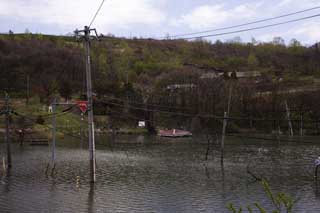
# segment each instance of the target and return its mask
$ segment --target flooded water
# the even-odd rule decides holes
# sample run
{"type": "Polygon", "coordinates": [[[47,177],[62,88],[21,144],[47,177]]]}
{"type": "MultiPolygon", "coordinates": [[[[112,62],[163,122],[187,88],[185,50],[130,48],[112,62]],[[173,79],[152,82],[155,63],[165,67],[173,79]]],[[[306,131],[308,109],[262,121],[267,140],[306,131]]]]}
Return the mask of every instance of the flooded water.
{"type": "MultiPolygon", "coordinates": [[[[278,144],[270,141],[242,140],[227,137],[225,160],[222,168],[217,147],[214,152],[210,153],[209,159],[205,161],[206,144],[194,139],[184,139],[172,140],[138,136],[122,136],[115,139],[114,143],[110,146],[110,139],[104,138],[98,138],[96,157],[97,165],[97,181],[95,185],[91,185],[88,180],[88,153],[86,145],[82,145],[77,142],[60,141],[57,150],[57,174],[45,176],[46,166],[50,159],[50,147],[32,146],[13,146],[13,167],[8,175],[2,177],[0,184],[0,212],[229,212],[226,207],[229,203],[244,206],[258,202],[268,210],[274,209],[259,182],[254,182],[252,176],[248,174],[247,168],[257,176],[265,178],[274,192],[284,192],[297,199],[293,212],[320,212],[320,190],[313,179],[313,162],[320,154],[320,143],[316,142],[317,138],[308,139],[314,143],[299,143],[295,142],[278,144]]],[[[2,158],[6,146],[0,144],[2,158]]]]}

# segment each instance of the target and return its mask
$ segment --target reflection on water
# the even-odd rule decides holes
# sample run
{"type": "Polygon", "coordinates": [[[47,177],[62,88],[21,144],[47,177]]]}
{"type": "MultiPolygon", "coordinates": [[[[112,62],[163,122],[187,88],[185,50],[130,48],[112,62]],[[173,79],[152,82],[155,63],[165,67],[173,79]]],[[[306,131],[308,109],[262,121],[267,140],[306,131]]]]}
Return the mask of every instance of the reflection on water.
{"type": "Polygon", "coordinates": [[[93,184],[91,183],[89,187],[88,200],[88,212],[96,212],[94,208],[94,194],[96,189],[95,188],[95,184],[93,184]]]}
{"type": "MultiPolygon", "coordinates": [[[[219,152],[215,150],[205,162],[206,143],[201,144],[201,139],[183,139],[173,140],[136,136],[118,136],[112,144],[108,138],[98,137],[97,160],[97,183],[93,185],[89,183],[88,152],[84,143],[60,141],[57,151],[57,173],[54,177],[45,175],[46,166],[50,159],[50,151],[49,147],[13,146],[13,168],[7,176],[2,178],[0,185],[0,212],[138,212],[227,212],[226,205],[231,202],[237,206],[251,204],[256,201],[267,208],[272,206],[265,194],[259,182],[252,182],[252,177],[247,172],[247,168],[257,176],[266,178],[275,192],[282,191],[300,199],[295,208],[295,212],[315,212],[320,211],[319,193],[320,189],[313,179],[313,160],[319,155],[320,147],[317,143],[299,144],[283,144],[255,141],[236,141],[229,138],[227,142],[224,165],[220,164],[219,152]]],[[[2,154],[5,147],[1,144],[2,154]]]]}

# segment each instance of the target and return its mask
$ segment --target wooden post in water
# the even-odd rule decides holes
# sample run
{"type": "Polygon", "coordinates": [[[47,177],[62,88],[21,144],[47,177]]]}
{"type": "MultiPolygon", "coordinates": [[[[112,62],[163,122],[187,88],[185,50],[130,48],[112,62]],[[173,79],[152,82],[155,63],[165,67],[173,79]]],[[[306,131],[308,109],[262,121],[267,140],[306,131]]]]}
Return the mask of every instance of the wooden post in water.
{"type": "Polygon", "coordinates": [[[5,156],[4,158],[3,156],[2,161],[3,175],[6,173],[6,169],[5,156]]]}
{"type": "Polygon", "coordinates": [[[316,180],[317,182],[318,174],[318,168],[320,165],[320,157],[319,157],[315,160],[314,164],[315,162],[315,172],[314,177],[316,180]]]}
{"type": "Polygon", "coordinates": [[[54,97],[52,105],[52,111],[53,115],[52,120],[52,141],[51,148],[52,154],[51,158],[52,168],[56,167],[55,166],[55,160],[56,156],[55,152],[56,144],[56,103],[57,105],[56,99],[57,101],[56,97],[54,97]]]}
{"type": "Polygon", "coordinates": [[[280,144],[281,138],[281,131],[280,124],[279,122],[277,134],[278,144],[280,144]]]}
{"type": "Polygon", "coordinates": [[[302,138],[303,134],[303,116],[301,112],[300,117],[300,135],[302,138]]]}
{"type": "Polygon", "coordinates": [[[251,113],[250,115],[250,122],[249,120],[250,124],[250,129],[253,129],[253,121],[251,113]]]}
{"type": "Polygon", "coordinates": [[[26,91],[26,105],[30,104],[29,103],[30,93],[30,76],[28,73],[27,77],[26,82],[27,80],[26,84],[27,82],[26,91]]]}
{"type": "Polygon", "coordinates": [[[9,100],[9,96],[6,92],[5,100],[6,110],[6,132],[5,137],[7,148],[7,165],[9,170],[12,166],[11,157],[11,145],[9,128],[10,124],[10,120],[9,115],[10,115],[9,100]]]}
{"type": "Polygon", "coordinates": [[[288,125],[290,136],[293,136],[293,130],[292,123],[290,117],[290,110],[288,106],[287,101],[285,101],[285,105],[287,114],[288,125]]]}
{"type": "Polygon", "coordinates": [[[224,143],[226,130],[227,122],[227,112],[224,112],[223,125],[222,133],[221,144],[221,163],[223,163],[224,159],[224,143]]]}

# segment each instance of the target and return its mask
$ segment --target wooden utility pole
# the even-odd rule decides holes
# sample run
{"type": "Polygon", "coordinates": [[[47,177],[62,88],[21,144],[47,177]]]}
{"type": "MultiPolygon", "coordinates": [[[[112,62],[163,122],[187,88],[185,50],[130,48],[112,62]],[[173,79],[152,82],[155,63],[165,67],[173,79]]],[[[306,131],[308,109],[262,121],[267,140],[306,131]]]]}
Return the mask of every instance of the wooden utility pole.
{"type": "Polygon", "coordinates": [[[300,117],[300,135],[302,138],[303,134],[303,115],[301,112],[300,117]]]}
{"type": "MultiPolygon", "coordinates": [[[[51,130],[52,136],[51,153],[51,175],[53,175],[55,174],[56,166],[56,133],[57,129],[56,124],[56,120],[57,110],[56,110],[58,105],[74,105],[71,103],[67,103],[69,102],[63,103],[57,102],[57,98],[55,97],[54,97],[51,105],[52,109],[52,128],[51,130]]],[[[50,163],[48,163],[46,173],[46,175],[49,168],[50,164],[50,163]]]]}
{"type": "Polygon", "coordinates": [[[7,148],[7,162],[8,168],[9,170],[12,166],[11,157],[11,145],[9,128],[10,122],[10,116],[9,100],[9,96],[6,92],[5,100],[6,110],[6,132],[5,136],[7,148]]]}
{"type": "Polygon", "coordinates": [[[231,102],[232,96],[233,86],[234,85],[230,84],[229,89],[228,103],[227,107],[227,111],[224,112],[223,123],[222,135],[221,140],[221,162],[223,165],[224,157],[224,145],[226,130],[228,119],[229,114],[230,116],[231,102]]]}
{"type": "Polygon", "coordinates": [[[288,122],[288,126],[290,134],[290,136],[293,136],[293,130],[292,123],[290,117],[290,110],[288,106],[287,101],[285,101],[285,105],[286,109],[288,122]]]}
{"type": "Polygon", "coordinates": [[[85,26],[84,32],[85,34],[85,39],[86,59],[86,80],[87,90],[88,110],[88,118],[89,138],[89,150],[90,166],[90,170],[91,182],[95,182],[96,180],[96,174],[95,153],[95,142],[94,131],[93,110],[92,87],[91,73],[90,44],[90,31],[89,27],[85,26]]]}
{"type": "Polygon", "coordinates": [[[90,38],[91,40],[90,33],[92,31],[94,31],[97,37],[96,29],[90,29],[90,27],[86,26],[85,25],[84,30],[78,31],[77,29],[75,32],[77,37],[80,33],[84,33],[84,36],[82,36],[84,42],[86,58],[86,84],[87,90],[88,112],[88,129],[89,151],[90,173],[90,179],[93,184],[96,180],[96,174],[95,153],[95,142],[94,131],[93,110],[92,88],[91,72],[91,68],[90,49],[90,38]]]}
{"type": "Polygon", "coordinates": [[[223,125],[222,133],[221,144],[221,163],[223,163],[224,159],[224,143],[226,130],[227,122],[227,112],[224,112],[223,125]]]}
{"type": "Polygon", "coordinates": [[[52,111],[53,115],[52,120],[52,142],[51,146],[52,154],[51,158],[52,164],[53,169],[55,166],[55,161],[56,155],[55,151],[56,147],[56,103],[57,105],[56,101],[56,97],[54,97],[52,105],[52,111]]]}
{"type": "Polygon", "coordinates": [[[230,115],[231,101],[232,97],[233,85],[231,84],[229,88],[228,104],[227,107],[227,115],[229,116],[230,115]]]}
{"type": "Polygon", "coordinates": [[[29,103],[30,93],[30,76],[28,73],[27,77],[26,81],[27,79],[27,82],[26,91],[27,89],[26,94],[26,105],[30,104],[29,103]]]}

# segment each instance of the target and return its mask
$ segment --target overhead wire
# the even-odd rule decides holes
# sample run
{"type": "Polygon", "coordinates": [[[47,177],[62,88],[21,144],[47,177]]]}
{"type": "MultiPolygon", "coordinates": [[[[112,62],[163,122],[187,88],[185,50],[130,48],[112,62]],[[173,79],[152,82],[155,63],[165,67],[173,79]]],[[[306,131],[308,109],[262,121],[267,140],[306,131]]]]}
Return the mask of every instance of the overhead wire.
{"type": "MultiPolygon", "coordinates": [[[[129,108],[140,110],[152,112],[159,112],[169,114],[179,115],[184,116],[191,117],[198,116],[202,117],[202,115],[192,114],[188,113],[174,112],[167,111],[154,109],[150,109],[146,108],[133,106],[128,105],[129,108]]],[[[126,105],[117,103],[101,101],[96,101],[100,103],[115,105],[116,106],[126,107],[126,105]]],[[[223,117],[222,116],[210,115],[210,117],[214,118],[218,118],[223,119],[223,117]]],[[[207,116],[209,116],[208,114],[207,116]]]]}
{"type": "MultiPolygon", "coordinates": [[[[160,108],[164,108],[180,110],[186,110],[184,111],[192,110],[192,108],[191,107],[187,107],[169,106],[160,104],[156,104],[144,103],[130,100],[130,99],[128,100],[121,98],[110,96],[104,95],[105,98],[109,99],[108,101],[118,100],[119,101],[125,103],[130,103],[133,105],[139,105],[155,107],[160,108]]],[[[302,109],[297,107],[295,108],[290,108],[290,112],[309,112],[313,109],[309,108],[305,108],[305,107],[302,109]]],[[[275,113],[286,112],[288,111],[284,109],[282,110],[274,110],[276,111],[270,110],[265,110],[262,112],[275,113]]],[[[160,98],[165,98],[168,96],[157,96],[160,98]]]]}
{"type": "Polygon", "coordinates": [[[205,38],[210,37],[214,37],[219,36],[232,34],[244,32],[256,30],[267,28],[271,27],[278,26],[290,23],[298,22],[304,20],[315,18],[320,16],[320,14],[315,14],[315,15],[303,17],[302,18],[294,19],[287,21],[271,24],[255,27],[251,28],[247,28],[239,30],[233,31],[225,32],[214,34],[203,35],[199,36],[185,37],[178,38],[172,40],[177,40],[181,39],[188,40],[205,38]]]}
{"type": "Polygon", "coordinates": [[[127,118],[133,120],[133,119],[136,120],[146,121],[150,122],[154,122],[154,120],[143,118],[137,116],[131,115],[127,115],[121,113],[123,112],[119,112],[114,110],[109,109],[110,111],[110,112],[118,114],[119,115],[116,115],[112,114],[111,116],[122,118],[127,118]]]}
{"type": "MultiPolygon", "coordinates": [[[[14,111],[14,114],[17,116],[22,117],[29,120],[30,121],[34,122],[35,124],[36,122],[36,120],[35,119],[28,116],[24,115],[23,114],[16,111],[14,111]]],[[[67,132],[61,130],[57,130],[57,131],[62,133],[68,136],[73,137],[79,139],[80,139],[82,138],[78,136],[67,132]]],[[[52,130],[53,128],[48,125],[44,124],[39,124],[43,126],[44,126],[49,129],[52,130]]]]}
{"type": "Polygon", "coordinates": [[[317,14],[290,20],[288,21],[280,22],[272,24],[265,25],[249,28],[242,29],[233,31],[219,33],[206,35],[202,35],[189,37],[183,37],[185,36],[194,35],[219,31],[236,28],[250,25],[274,20],[299,14],[318,9],[320,9],[320,6],[316,6],[318,7],[315,7],[299,11],[282,15],[274,17],[246,23],[227,27],[218,28],[210,30],[202,31],[191,33],[180,34],[167,37],[150,38],[140,39],[134,39],[137,40],[145,40],[149,39],[160,40],[172,40],[178,40],[183,39],[187,40],[198,39],[209,37],[212,37],[226,35],[244,32],[250,31],[267,28],[286,24],[314,18],[320,16],[320,14],[317,14]],[[170,39],[170,38],[174,38],[175,39],[170,39]]]}
{"type": "Polygon", "coordinates": [[[95,20],[97,16],[103,5],[105,1],[106,0],[102,0],[102,1],[99,7],[94,16],[89,25],[89,29],[95,20]]]}
{"type": "Polygon", "coordinates": [[[256,137],[258,136],[248,136],[244,135],[232,134],[231,135],[230,133],[226,135],[232,137],[237,137],[242,139],[244,138],[258,140],[272,141],[277,142],[275,141],[279,140],[281,144],[281,142],[296,143],[316,143],[313,141],[298,140],[292,139],[276,138],[256,137]]]}
{"type": "MultiPolygon", "coordinates": [[[[280,139],[276,138],[270,138],[254,136],[249,136],[236,134],[228,133],[227,136],[233,137],[237,137],[242,139],[244,138],[249,139],[262,140],[269,141],[273,141],[275,142],[280,139]]],[[[120,118],[133,119],[145,120],[146,121],[154,122],[154,120],[150,120],[136,117],[137,116],[122,115],[121,112],[116,112],[118,111],[110,110],[114,113],[119,114],[114,117],[116,117],[120,118]]],[[[282,142],[301,143],[315,143],[312,141],[298,140],[292,139],[288,139],[280,138],[281,143],[282,142]]],[[[112,115],[113,117],[114,115],[114,114],[112,115]]]]}
{"type": "MultiPolygon", "coordinates": [[[[287,121],[287,119],[271,118],[264,118],[244,117],[235,117],[228,116],[230,117],[225,118],[222,116],[220,116],[212,114],[196,114],[179,112],[165,111],[166,110],[153,109],[128,105],[113,102],[109,101],[110,102],[102,101],[97,101],[95,102],[100,103],[108,105],[108,104],[121,107],[127,107],[133,109],[146,111],[151,112],[157,112],[167,114],[184,116],[189,117],[193,117],[197,116],[205,118],[211,118],[219,120],[228,119],[226,120],[234,121],[238,120],[238,121],[242,120],[249,121],[266,121],[270,122],[277,121],[287,121]]],[[[302,120],[298,119],[289,119],[293,122],[299,122],[302,120]]],[[[319,122],[320,120],[310,120],[312,121],[308,121],[311,123],[319,122]]],[[[304,123],[307,120],[303,120],[304,123]]]]}
{"type": "MultiPolygon", "coordinates": [[[[77,105],[74,105],[70,107],[65,109],[60,112],[53,113],[43,114],[37,115],[37,116],[41,116],[42,118],[46,118],[48,119],[54,116],[58,117],[66,114],[70,112],[68,111],[70,111],[77,105]]],[[[12,111],[15,112],[17,111],[12,111]]]]}
{"type": "MultiPolygon", "coordinates": [[[[277,16],[269,18],[259,20],[245,23],[236,25],[233,25],[228,27],[224,27],[218,28],[202,31],[190,33],[180,34],[169,36],[169,38],[172,38],[181,37],[193,35],[206,33],[218,31],[230,29],[241,27],[254,24],[265,22],[278,19],[295,15],[307,12],[314,10],[320,9],[320,6],[316,6],[318,7],[314,7],[307,9],[298,11],[290,13],[277,16]]],[[[164,39],[167,37],[161,37],[164,39]]]]}
{"type": "MultiPolygon", "coordinates": [[[[121,98],[114,97],[108,96],[103,96],[111,100],[113,99],[116,100],[123,102],[127,102],[132,104],[148,106],[155,107],[159,107],[171,109],[178,109],[185,110],[189,110],[192,108],[188,107],[182,107],[170,106],[158,104],[143,103],[141,102],[133,101],[129,99],[129,101],[121,98]]],[[[166,96],[160,96],[163,98],[166,96]]]]}

